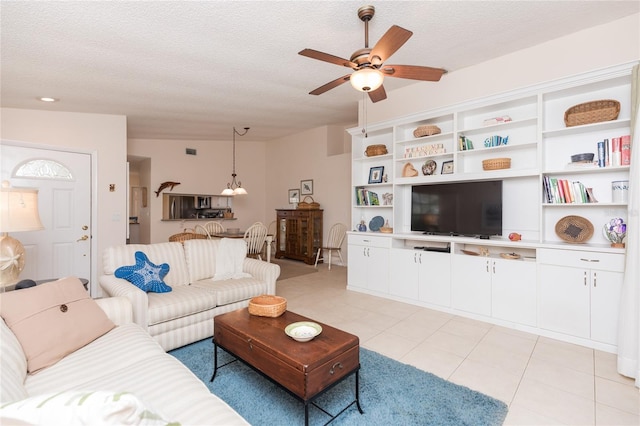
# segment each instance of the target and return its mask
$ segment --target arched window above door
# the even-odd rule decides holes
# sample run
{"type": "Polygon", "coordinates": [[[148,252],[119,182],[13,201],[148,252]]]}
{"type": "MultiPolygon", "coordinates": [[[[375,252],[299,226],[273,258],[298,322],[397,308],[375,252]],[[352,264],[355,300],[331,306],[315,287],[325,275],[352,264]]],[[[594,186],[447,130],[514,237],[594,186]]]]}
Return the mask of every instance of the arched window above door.
{"type": "Polygon", "coordinates": [[[74,178],[72,172],[65,166],[57,161],[46,159],[33,159],[25,162],[16,168],[14,175],[14,177],[39,178],[65,180],[73,180],[74,178]]]}

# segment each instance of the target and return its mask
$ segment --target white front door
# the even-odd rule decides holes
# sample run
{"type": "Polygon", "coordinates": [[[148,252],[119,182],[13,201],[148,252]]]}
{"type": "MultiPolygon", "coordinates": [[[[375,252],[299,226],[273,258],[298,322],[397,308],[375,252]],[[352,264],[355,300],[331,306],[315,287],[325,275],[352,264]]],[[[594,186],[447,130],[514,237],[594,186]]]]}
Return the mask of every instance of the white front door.
{"type": "Polygon", "coordinates": [[[72,275],[82,278],[91,279],[91,156],[87,154],[14,146],[2,143],[0,147],[1,160],[0,179],[9,181],[12,187],[27,187],[39,189],[38,200],[40,217],[44,227],[42,231],[12,233],[11,236],[17,239],[24,245],[26,253],[25,267],[19,279],[41,279],[58,278],[72,275]]]}

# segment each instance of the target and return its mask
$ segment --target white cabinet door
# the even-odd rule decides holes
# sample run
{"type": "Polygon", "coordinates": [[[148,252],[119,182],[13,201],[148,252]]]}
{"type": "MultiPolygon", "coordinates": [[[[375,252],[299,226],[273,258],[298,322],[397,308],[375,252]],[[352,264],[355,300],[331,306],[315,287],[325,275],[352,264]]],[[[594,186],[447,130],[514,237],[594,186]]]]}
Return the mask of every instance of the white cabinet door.
{"type": "Polygon", "coordinates": [[[448,307],[451,306],[451,255],[448,253],[426,252],[421,253],[420,264],[419,300],[429,303],[448,307]]]}
{"type": "Polygon", "coordinates": [[[389,290],[390,294],[401,297],[415,300],[419,300],[419,289],[421,265],[422,257],[421,259],[422,252],[417,250],[403,249],[392,249],[391,253],[390,272],[393,279],[389,286],[389,290]]]}
{"type": "Polygon", "coordinates": [[[386,248],[374,247],[367,247],[367,269],[367,288],[376,292],[385,294],[389,294],[389,260],[390,250],[386,248]]]}
{"type": "Polygon", "coordinates": [[[476,257],[465,255],[452,255],[452,286],[451,297],[452,307],[458,309],[469,312],[490,316],[491,314],[491,290],[490,259],[483,257],[476,257]]]}
{"type": "Polygon", "coordinates": [[[492,317],[527,325],[536,326],[536,279],[537,265],[533,262],[513,260],[493,259],[492,264],[492,317]]]}
{"type": "Polygon", "coordinates": [[[589,307],[590,299],[590,271],[586,269],[573,268],[554,265],[541,264],[538,269],[539,281],[538,326],[542,328],[584,338],[590,338],[590,311],[589,307]]]}
{"type": "Polygon", "coordinates": [[[367,247],[359,245],[348,244],[348,283],[350,287],[367,288],[367,269],[368,258],[366,255],[367,247]]]}
{"type": "Polygon", "coordinates": [[[617,345],[617,332],[618,316],[622,285],[624,277],[624,273],[618,272],[591,270],[591,339],[608,344],[617,345]]]}

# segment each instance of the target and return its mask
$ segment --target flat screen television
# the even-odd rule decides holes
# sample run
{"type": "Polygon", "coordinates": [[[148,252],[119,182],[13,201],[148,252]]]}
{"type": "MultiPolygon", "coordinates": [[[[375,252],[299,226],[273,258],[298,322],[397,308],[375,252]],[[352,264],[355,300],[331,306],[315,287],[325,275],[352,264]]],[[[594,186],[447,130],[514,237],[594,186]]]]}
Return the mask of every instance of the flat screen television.
{"type": "Polygon", "coordinates": [[[445,235],[487,238],[496,235],[502,235],[502,181],[473,181],[469,182],[448,183],[412,186],[411,209],[411,230],[433,235],[445,235]]]}

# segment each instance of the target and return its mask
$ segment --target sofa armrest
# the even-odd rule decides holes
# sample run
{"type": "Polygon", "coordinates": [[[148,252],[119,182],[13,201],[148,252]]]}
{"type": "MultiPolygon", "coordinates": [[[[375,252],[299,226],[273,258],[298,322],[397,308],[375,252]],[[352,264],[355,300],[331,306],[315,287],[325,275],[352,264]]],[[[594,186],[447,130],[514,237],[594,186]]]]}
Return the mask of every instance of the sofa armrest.
{"type": "Polygon", "coordinates": [[[133,322],[133,311],[131,303],[126,297],[108,297],[104,298],[94,299],[99,306],[116,325],[121,325],[133,322]]]}
{"type": "Polygon", "coordinates": [[[148,298],[146,293],[134,285],[123,279],[115,277],[114,275],[103,275],[99,277],[99,283],[102,289],[108,296],[113,297],[121,296],[126,298],[131,302],[133,315],[133,322],[141,326],[144,330],[148,330],[148,298]]]}
{"type": "Polygon", "coordinates": [[[265,262],[250,258],[245,258],[243,265],[243,272],[248,273],[255,278],[265,281],[267,285],[267,294],[276,295],[276,281],[280,274],[280,266],[276,264],[265,262]]]}

